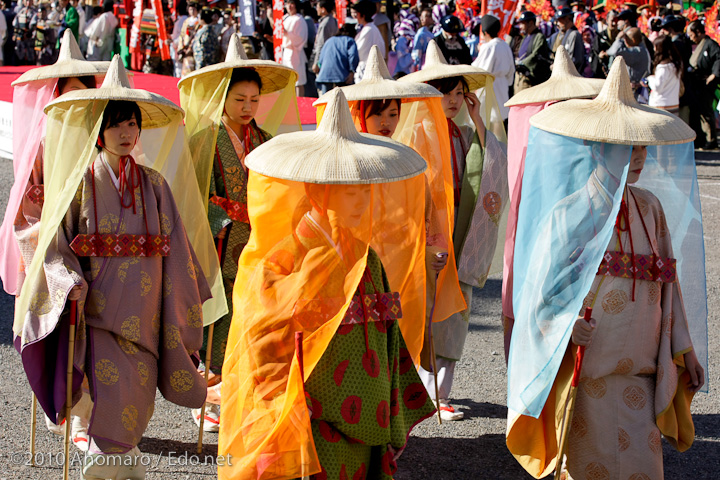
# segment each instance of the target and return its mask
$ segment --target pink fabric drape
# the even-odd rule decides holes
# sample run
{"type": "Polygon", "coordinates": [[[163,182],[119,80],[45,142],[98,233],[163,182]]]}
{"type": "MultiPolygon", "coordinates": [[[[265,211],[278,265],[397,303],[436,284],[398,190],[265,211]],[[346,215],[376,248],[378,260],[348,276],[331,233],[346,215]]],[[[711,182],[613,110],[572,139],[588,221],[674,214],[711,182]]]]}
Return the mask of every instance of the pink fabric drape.
{"type": "Polygon", "coordinates": [[[515,106],[510,107],[508,123],[508,187],[510,200],[504,250],[503,282],[502,289],[502,303],[503,315],[514,320],[513,303],[513,265],[515,238],[522,183],[531,117],[554,102],[547,102],[515,106]]]}
{"type": "Polygon", "coordinates": [[[17,288],[18,270],[20,262],[20,253],[14,235],[13,226],[22,198],[25,193],[39,146],[45,134],[45,127],[46,117],[43,111],[45,106],[52,100],[58,79],[49,79],[16,86],[13,93],[13,150],[14,184],[11,190],[3,222],[0,228],[0,273],[5,291],[15,296],[17,288]]]}

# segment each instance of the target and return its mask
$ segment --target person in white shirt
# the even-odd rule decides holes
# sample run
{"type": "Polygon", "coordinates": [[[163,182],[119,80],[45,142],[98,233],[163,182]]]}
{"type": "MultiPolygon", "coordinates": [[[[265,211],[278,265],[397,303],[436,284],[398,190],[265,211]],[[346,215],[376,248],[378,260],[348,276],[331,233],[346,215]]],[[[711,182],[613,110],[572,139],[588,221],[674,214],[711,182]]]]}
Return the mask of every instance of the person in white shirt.
{"type": "Polygon", "coordinates": [[[385,51],[385,43],[381,33],[371,20],[376,11],[375,4],[369,0],[362,0],[351,5],[352,15],[357,21],[359,29],[355,37],[358,52],[359,62],[355,75],[355,84],[362,80],[364,68],[370,53],[372,46],[377,45],[381,51],[385,51]]]}
{"type": "Polygon", "coordinates": [[[508,44],[498,37],[501,27],[500,19],[491,15],[484,15],[481,20],[481,32],[482,40],[477,57],[472,65],[480,68],[494,75],[493,87],[503,121],[507,120],[510,108],[503,106],[509,98],[509,89],[513,82],[515,70],[514,55],[508,44]]]}
{"type": "Polygon", "coordinates": [[[677,115],[679,111],[679,101],[681,86],[682,59],[678,50],[673,44],[670,36],[660,35],[653,42],[654,49],[653,74],[647,77],[645,84],[650,88],[649,106],[666,110],[677,115]]]}
{"type": "Polygon", "coordinates": [[[293,68],[298,75],[298,79],[296,83],[296,96],[300,97],[304,95],[304,87],[307,81],[306,69],[307,59],[304,48],[307,42],[308,36],[308,31],[307,24],[303,16],[299,12],[300,0],[287,0],[285,6],[287,13],[283,20],[282,59],[282,64],[289,67],[293,68]]]}
{"type": "Polygon", "coordinates": [[[85,32],[88,37],[87,61],[110,61],[112,58],[112,52],[114,47],[116,30],[118,25],[118,21],[113,13],[113,2],[106,0],[103,5],[103,11],[102,15],[90,24],[85,32]]]}

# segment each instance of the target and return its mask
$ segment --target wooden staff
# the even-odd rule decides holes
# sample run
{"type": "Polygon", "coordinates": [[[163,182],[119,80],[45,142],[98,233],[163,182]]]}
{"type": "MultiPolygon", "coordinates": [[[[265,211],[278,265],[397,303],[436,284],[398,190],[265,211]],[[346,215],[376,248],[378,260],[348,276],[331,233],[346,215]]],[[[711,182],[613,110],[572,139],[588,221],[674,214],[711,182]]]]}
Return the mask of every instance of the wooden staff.
{"type": "MultiPolygon", "coordinates": [[[[208,326],[208,335],[206,347],[205,368],[204,378],[207,386],[209,374],[211,359],[213,335],[214,333],[214,322],[208,326]]],[[[202,448],[205,411],[207,402],[204,402],[201,408],[199,424],[199,432],[197,448],[197,453],[202,454],[202,448]]],[[[218,240],[217,249],[220,266],[222,269],[223,238],[218,240]]]]}
{"type": "Polygon", "coordinates": [[[69,450],[71,431],[71,423],[70,419],[72,404],[72,388],[74,356],[74,349],[77,314],[77,301],[72,300],[70,304],[70,324],[69,333],[68,358],[66,384],[65,426],[64,443],[64,463],[63,480],[69,480],[69,450]]]}
{"type": "MultiPolygon", "coordinates": [[[[434,340],[432,330],[432,326],[435,307],[437,299],[437,286],[439,275],[439,273],[436,273],[435,278],[433,305],[432,304],[429,321],[429,337],[430,349],[431,365],[433,370],[433,374],[435,394],[435,400],[437,412],[438,424],[442,425],[438,384],[437,375],[437,370],[435,354],[434,340]]],[[[447,253],[441,252],[435,255],[439,259],[447,255],[447,253]]]]}
{"type": "MultiPolygon", "coordinates": [[[[560,479],[564,456],[566,451],[570,424],[574,411],[576,398],[585,349],[585,346],[578,346],[577,351],[569,395],[567,400],[561,425],[560,438],[560,447],[556,463],[555,479],[560,479]]],[[[590,322],[592,311],[592,307],[587,307],[583,317],[585,321],[590,322]]]]}
{"type": "Polygon", "coordinates": [[[31,414],[31,420],[30,443],[30,465],[35,467],[35,450],[36,428],[37,406],[36,397],[33,391],[32,395],[31,414]]]}

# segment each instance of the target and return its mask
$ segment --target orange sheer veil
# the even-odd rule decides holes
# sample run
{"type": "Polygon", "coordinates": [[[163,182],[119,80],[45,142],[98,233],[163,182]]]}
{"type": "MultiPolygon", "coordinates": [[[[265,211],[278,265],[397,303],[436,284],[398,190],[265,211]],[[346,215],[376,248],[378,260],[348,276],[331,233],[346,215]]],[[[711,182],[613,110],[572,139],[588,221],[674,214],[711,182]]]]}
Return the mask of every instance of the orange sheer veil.
{"type": "MultiPolygon", "coordinates": [[[[443,321],[455,313],[464,310],[466,306],[459,284],[452,238],[454,216],[453,189],[448,126],[440,101],[442,94],[429,85],[397,82],[392,79],[383,60],[374,47],[369,57],[363,79],[359,84],[341,88],[347,96],[355,126],[359,132],[365,131],[362,120],[363,102],[376,99],[397,98],[402,102],[400,120],[392,138],[413,149],[425,159],[428,167],[425,172],[426,182],[421,188],[402,193],[420,203],[424,203],[424,192],[429,188],[430,212],[426,212],[427,242],[449,253],[447,267],[441,271],[437,279],[437,298],[442,299],[435,307],[433,322],[443,321]]],[[[419,365],[424,337],[424,321],[433,304],[435,275],[426,273],[426,265],[400,263],[407,259],[395,253],[406,248],[414,240],[407,237],[390,223],[388,229],[376,230],[371,244],[379,255],[387,269],[390,285],[400,291],[403,302],[404,317],[400,321],[401,331],[415,363],[419,365]]],[[[325,108],[325,97],[316,102],[318,122],[322,119],[325,108]]],[[[399,185],[394,184],[378,187],[393,190],[398,194],[399,185]]]]}
{"type": "Polygon", "coordinates": [[[248,210],[253,228],[250,239],[241,256],[233,296],[235,314],[230,331],[223,373],[222,410],[223,420],[219,438],[219,454],[225,456],[226,465],[218,467],[219,479],[294,479],[321,472],[314,444],[303,384],[318,363],[348,309],[366,267],[367,255],[374,233],[394,221],[415,242],[402,252],[408,264],[424,263],[424,205],[407,196],[387,196],[389,189],[378,188],[389,181],[402,192],[421,190],[425,165],[417,154],[401,144],[371,135],[361,135],[355,130],[342,92],[327,106],[330,112],[315,132],[299,132],[278,136],[258,147],[245,158],[249,169],[248,210]],[[295,332],[302,332],[301,348],[296,351],[295,332]]]}

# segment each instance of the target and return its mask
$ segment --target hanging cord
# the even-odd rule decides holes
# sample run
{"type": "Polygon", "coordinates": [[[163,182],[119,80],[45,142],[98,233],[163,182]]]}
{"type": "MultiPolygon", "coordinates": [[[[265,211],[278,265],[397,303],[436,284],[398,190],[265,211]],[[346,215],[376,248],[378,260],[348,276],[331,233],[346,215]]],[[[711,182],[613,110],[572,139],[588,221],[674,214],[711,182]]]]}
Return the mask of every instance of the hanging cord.
{"type": "Polygon", "coordinates": [[[636,278],[636,271],[634,245],[633,238],[630,226],[629,210],[625,195],[624,194],[620,207],[619,213],[616,219],[615,227],[618,237],[618,243],[621,254],[625,254],[621,239],[622,232],[627,232],[629,240],[631,253],[631,261],[633,282],[631,301],[635,302],[636,278]]]}
{"type": "Polygon", "coordinates": [[[454,181],[453,185],[454,193],[454,203],[457,208],[460,202],[461,180],[459,172],[458,160],[454,144],[454,138],[458,138],[463,156],[464,159],[466,157],[467,153],[462,142],[462,135],[459,128],[452,119],[448,118],[447,121],[450,134],[450,142],[452,158],[453,175],[454,181]]]}

